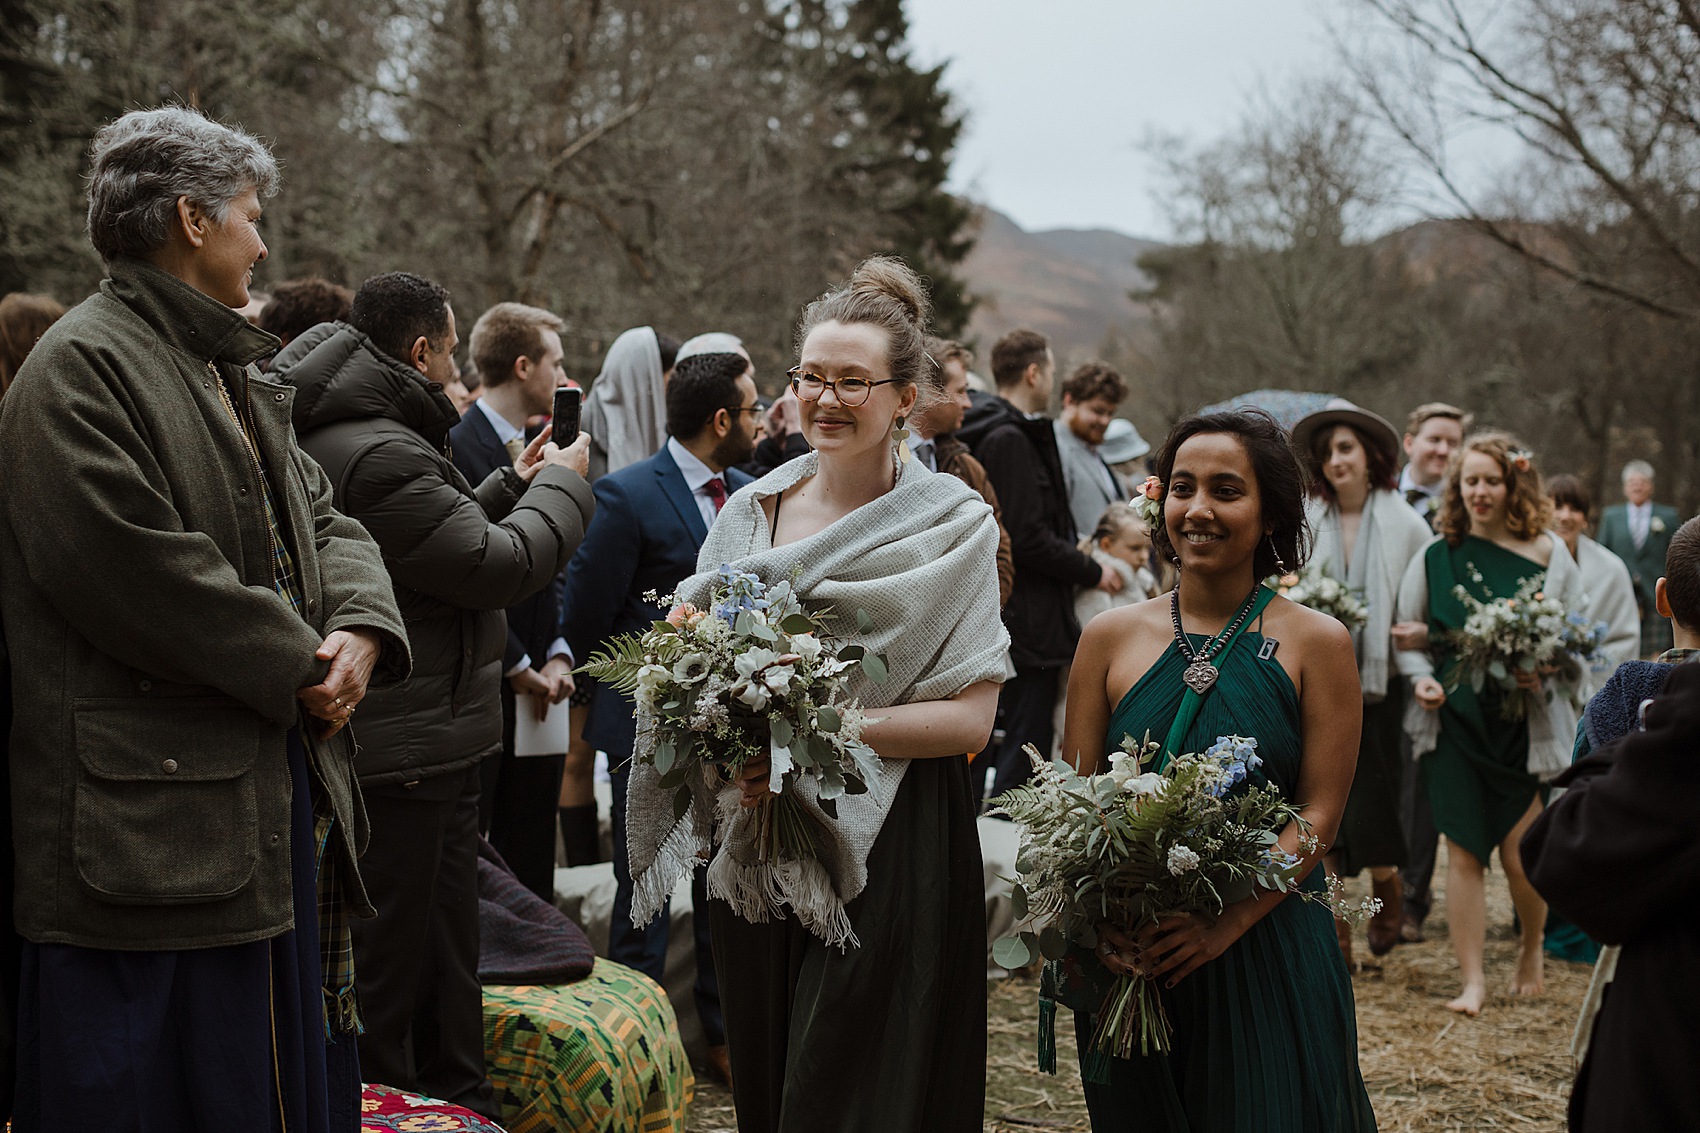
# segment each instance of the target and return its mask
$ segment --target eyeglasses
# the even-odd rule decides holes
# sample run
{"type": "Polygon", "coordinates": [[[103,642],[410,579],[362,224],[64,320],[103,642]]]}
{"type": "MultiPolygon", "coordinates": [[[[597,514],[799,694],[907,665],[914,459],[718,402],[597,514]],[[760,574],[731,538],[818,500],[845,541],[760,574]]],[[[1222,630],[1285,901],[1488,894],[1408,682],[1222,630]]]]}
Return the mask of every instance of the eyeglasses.
{"type": "Polygon", "coordinates": [[[742,414],[746,413],[760,416],[764,411],[763,407],[759,405],[745,407],[741,406],[730,406],[726,407],[728,412],[742,414]]]}
{"type": "Polygon", "coordinates": [[[866,402],[875,386],[898,383],[901,379],[887,379],[872,381],[857,377],[845,377],[832,381],[798,367],[788,371],[791,387],[799,401],[816,402],[828,388],[833,390],[836,399],[843,407],[858,407],[866,402]]]}

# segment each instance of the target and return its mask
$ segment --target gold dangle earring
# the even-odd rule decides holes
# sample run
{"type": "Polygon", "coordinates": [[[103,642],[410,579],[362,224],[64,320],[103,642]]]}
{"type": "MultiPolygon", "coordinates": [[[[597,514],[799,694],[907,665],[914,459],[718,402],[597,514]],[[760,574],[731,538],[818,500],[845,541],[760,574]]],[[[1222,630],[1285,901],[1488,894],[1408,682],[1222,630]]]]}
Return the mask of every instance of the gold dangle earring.
{"type": "Polygon", "coordinates": [[[899,415],[895,420],[895,427],[894,436],[899,461],[904,464],[910,463],[913,458],[912,452],[907,442],[911,434],[906,425],[906,419],[905,415],[899,415]]]}

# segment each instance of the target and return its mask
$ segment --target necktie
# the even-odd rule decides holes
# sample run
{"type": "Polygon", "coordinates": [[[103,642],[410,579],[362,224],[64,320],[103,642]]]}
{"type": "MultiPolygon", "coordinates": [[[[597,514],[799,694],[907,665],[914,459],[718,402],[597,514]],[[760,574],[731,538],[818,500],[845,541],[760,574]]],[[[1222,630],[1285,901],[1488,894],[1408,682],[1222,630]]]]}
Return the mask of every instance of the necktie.
{"type": "Polygon", "coordinates": [[[704,483],[702,489],[712,501],[717,515],[724,506],[727,496],[724,481],[719,477],[713,477],[704,483]]]}
{"type": "Polygon", "coordinates": [[[516,464],[524,451],[525,443],[522,437],[513,437],[503,442],[511,463],[516,464]]]}
{"type": "Polygon", "coordinates": [[[1426,514],[1427,510],[1426,504],[1429,496],[1422,489],[1413,488],[1406,491],[1405,497],[1408,504],[1422,513],[1426,514]]]}

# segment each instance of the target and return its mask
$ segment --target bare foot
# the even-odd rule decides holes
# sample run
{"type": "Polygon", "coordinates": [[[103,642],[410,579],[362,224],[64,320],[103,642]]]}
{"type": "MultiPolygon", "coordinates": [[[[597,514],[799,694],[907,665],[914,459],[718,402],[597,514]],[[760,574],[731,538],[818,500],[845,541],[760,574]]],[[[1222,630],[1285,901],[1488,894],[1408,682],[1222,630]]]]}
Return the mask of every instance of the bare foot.
{"type": "Polygon", "coordinates": [[[1466,984],[1460,996],[1446,1004],[1449,1010],[1471,1017],[1479,1016],[1485,1001],[1486,993],[1485,986],[1480,984],[1466,984]]]}
{"type": "Polygon", "coordinates": [[[1532,997],[1544,994],[1544,958],[1541,948],[1538,944],[1533,950],[1523,950],[1520,954],[1515,977],[1511,989],[1511,995],[1523,997],[1532,997]]]}

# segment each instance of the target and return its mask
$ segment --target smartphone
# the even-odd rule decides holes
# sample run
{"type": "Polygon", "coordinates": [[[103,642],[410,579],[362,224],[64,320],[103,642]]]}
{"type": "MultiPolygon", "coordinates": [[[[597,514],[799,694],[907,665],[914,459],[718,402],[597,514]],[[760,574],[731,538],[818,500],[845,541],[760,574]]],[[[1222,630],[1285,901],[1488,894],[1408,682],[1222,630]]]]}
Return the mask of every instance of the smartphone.
{"type": "Polygon", "coordinates": [[[579,436],[582,399],[582,390],[561,386],[555,390],[554,395],[551,431],[551,441],[558,447],[565,448],[571,445],[579,436]]]}

